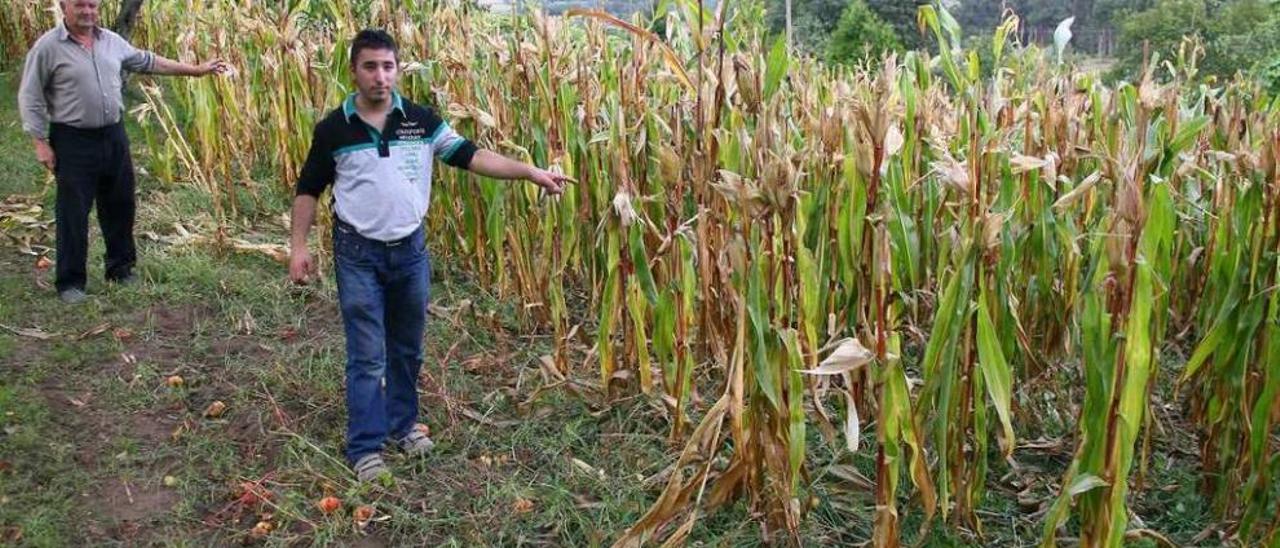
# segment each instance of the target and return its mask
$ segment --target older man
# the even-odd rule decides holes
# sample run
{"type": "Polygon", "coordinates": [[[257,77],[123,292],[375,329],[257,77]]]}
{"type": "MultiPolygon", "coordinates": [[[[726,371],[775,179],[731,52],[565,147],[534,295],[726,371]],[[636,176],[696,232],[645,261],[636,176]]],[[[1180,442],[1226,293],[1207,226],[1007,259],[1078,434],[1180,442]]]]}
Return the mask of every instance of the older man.
{"type": "Polygon", "coordinates": [[[133,283],[136,252],[133,236],[135,214],[134,175],[126,134],[123,126],[122,71],[175,75],[202,76],[227,70],[224,62],[214,61],[196,66],[178,62],[133,47],[119,35],[98,26],[100,0],[60,0],[64,23],[40,36],[27,55],[19,93],[19,108],[24,130],[32,137],[38,161],[55,174],[57,185],[56,211],[57,245],[56,285],[60,298],[69,304],[85,301],[88,214],[95,200],[106,247],[106,279],[123,283],[133,283]]]}

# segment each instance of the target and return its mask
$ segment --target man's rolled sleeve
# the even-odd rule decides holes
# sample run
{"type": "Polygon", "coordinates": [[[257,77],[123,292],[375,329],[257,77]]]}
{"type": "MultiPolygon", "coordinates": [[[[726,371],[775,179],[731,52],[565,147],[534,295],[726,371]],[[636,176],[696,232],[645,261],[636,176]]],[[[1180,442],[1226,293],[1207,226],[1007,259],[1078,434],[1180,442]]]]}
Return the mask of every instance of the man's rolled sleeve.
{"type": "Polygon", "coordinates": [[[332,146],[319,125],[314,130],[312,143],[306,160],[302,168],[296,187],[295,195],[309,195],[318,198],[328,186],[333,183],[336,173],[336,163],[332,153],[332,146]]]}
{"type": "Polygon", "coordinates": [[[50,118],[49,107],[45,95],[45,91],[49,75],[49,68],[45,66],[43,50],[38,44],[26,56],[18,97],[20,116],[24,132],[38,139],[47,140],[50,118]]]}
{"type": "Polygon", "coordinates": [[[116,37],[121,43],[120,45],[123,53],[123,57],[121,61],[121,67],[125,70],[137,73],[150,73],[154,71],[155,56],[152,52],[136,48],[121,37],[116,37]]]}
{"type": "Polygon", "coordinates": [[[472,159],[479,149],[474,143],[458,134],[445,122],[441,121],[439,130],[433,144],[436,156],[448,165],[463,169],[468,169],[472,159]]]}

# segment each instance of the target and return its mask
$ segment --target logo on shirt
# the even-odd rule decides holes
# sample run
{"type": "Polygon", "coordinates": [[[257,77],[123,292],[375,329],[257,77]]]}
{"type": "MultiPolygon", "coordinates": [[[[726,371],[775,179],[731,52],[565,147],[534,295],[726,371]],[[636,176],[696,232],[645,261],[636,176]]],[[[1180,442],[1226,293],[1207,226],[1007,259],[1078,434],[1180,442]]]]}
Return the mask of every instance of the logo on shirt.
{"type": "Polygon", "coordinates": [[[399,127],[395,133],[398,140],[418,140],[424,138],[426,133],[425,129],[420,127],[399,127]]]}

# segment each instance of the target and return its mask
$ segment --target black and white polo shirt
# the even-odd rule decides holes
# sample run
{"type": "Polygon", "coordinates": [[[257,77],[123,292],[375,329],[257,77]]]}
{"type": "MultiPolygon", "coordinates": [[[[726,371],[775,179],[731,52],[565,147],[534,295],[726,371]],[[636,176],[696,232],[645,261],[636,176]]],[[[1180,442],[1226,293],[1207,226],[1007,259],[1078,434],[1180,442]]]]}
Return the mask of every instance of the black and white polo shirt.
{"type": "Polygon", "coordinates": [[[318,196],[332,183],[335,212],[341,220],[353,226],[360,235],[370,239],[389,242],[409,236],[420,225],[427,211],[431,195],[432,157],[438,157],[447,165],[467,169],[477,149],[473,143],[457,134],[433,109],[412,103],[393,91],[393,106],[381,133],[363,121],[356,112],[354,93],[348,96],[341,107],[333,110],[316,126],[311,148],[298,180],[296,193],[318,196]]]}

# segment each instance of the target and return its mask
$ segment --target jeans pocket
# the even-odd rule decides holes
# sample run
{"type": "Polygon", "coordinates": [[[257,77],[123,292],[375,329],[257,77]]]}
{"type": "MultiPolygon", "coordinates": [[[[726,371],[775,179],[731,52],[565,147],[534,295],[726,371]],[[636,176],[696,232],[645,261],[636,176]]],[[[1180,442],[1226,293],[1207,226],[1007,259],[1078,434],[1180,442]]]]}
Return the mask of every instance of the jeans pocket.
{"type": "Polygon", "coordinates": [[[342,226],[335,226],[333,233],[333,247],[335,260],[350,263],[358,263],[363,261],[364,257],[365,245],[360,236],[350,229],[342,226]]]}

